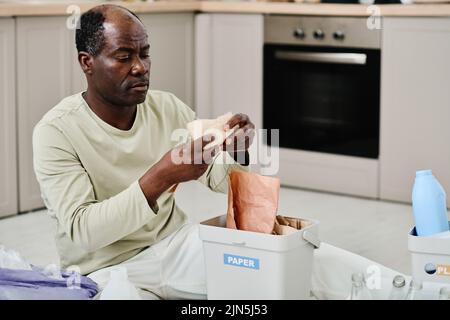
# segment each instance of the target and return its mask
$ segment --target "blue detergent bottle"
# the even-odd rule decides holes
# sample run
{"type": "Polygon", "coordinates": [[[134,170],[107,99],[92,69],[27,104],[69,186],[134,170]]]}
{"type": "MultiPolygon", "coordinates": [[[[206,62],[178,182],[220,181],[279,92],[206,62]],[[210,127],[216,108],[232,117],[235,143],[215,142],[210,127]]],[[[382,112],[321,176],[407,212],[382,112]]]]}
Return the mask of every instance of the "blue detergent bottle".
{"type": "Polygon", "coordinates": [[[415,220],[416,230],[418,236],[427,236],[442,232],[448,231],[449,229],[446,204],[446,195],[444,189],[432,173],[432,170],[421,170],[416,172],[416,176],[413,189],[412,196],[413,211],[415,220]]]}

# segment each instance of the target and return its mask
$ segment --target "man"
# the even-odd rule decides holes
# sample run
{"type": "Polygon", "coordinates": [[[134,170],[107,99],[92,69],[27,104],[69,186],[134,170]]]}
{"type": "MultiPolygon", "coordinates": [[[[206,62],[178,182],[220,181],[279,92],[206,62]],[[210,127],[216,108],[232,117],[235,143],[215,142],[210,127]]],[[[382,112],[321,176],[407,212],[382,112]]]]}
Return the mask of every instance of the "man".
{"type": "MultiPolygon", "coordinates": [[[[209,164],[205,159],[214,159],[214,154],[208,155],[203,148],[209,140],[200,141],[200,149],[191,143],[178,146],[171,139],[171,133],[195,119],[195,113],[172,94],[158,91],[148,91],[150,70],[149,44],[146,31],[139,18],[126,9],[118,6],[102,5],[92,9],[82,15],[76,37],[79,63],[87,79],[88,87],[86,91],[66,98],[48,112],[36,126],[33,135],[34,165],[44,200],[49,212],[57,221],[56,241],[62,267],[77,265],[83,274],[87,274],[103,288],[109,279],[110,267],[120,264],[127,267],[129,280],[140,288],[143,295],[165,298],[206,298],[206,290],[202,250],[197,227],[188,223],[186,215],[176,206],[172,187],[181,182],[197,179],[214,191],[227,192],[227,174],[231,169],[246,170],[245,166],[233,161],[243,158],[248,165],[248,153],[232,149],[224,153],[233,164],[209,164]],[[172,158],[187,154],[193,159],[187,163],[175,164],[172,158]]],[[[233,138],[247,149],[251,143],[251,132],[255,127],[246,115],[238,114],[226,124],[230,129],[237,125],[243,130],[233,138]]]]}

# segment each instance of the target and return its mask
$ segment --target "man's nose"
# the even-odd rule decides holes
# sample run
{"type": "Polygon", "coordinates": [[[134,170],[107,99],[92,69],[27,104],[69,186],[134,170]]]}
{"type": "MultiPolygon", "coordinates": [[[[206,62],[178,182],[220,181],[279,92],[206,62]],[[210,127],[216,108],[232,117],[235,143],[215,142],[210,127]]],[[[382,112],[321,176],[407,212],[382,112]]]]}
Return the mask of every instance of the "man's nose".
{"type": "Polygon", "coordinates": [[[133,64],[132,69],[131,71],[133,75],[144,75],[148,73],[149,72],[150,62],[149,63],[148,59],[141,59],[140,57],[136,57],[136,58],[133,64]]]}

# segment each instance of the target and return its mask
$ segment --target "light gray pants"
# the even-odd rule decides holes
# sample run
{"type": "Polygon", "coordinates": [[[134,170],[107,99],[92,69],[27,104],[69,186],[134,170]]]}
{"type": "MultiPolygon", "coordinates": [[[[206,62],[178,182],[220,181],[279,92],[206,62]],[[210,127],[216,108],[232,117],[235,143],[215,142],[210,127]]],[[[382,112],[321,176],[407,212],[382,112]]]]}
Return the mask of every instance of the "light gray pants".
{"type": "MultiPolygon", "coordinates": [[[[130,259],[118,265],[126,267],[128,274],[128,279],[140,290],[140,294],[143,299],[206,299],[206,291],[205,270],[202,244],[198,234],[198,224],[187,224],[174,233],[130,259]]],[[[109,280],[111,267],[101,269],[90,274],[88,276],[98,284],[101,291],[109,280]]]]}

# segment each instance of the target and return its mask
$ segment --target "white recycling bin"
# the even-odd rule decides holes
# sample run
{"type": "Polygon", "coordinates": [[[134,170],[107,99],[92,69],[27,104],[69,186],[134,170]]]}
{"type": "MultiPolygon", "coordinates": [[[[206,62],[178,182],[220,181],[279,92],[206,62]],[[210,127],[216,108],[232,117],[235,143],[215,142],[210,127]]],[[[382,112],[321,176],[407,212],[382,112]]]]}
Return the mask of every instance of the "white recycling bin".
{"type": "Polygon", "coordinates": [[[266,299],[270,300],[281,299],[310,299],[313,258],[314,249],[319,247],[320,243],[318,232],[319,222],[315,220],[303,219],[310,222],[310,225],[289,235],[274,235],[226,228],[226,215],[222,215],[201,223],[199,229],[200,237],[203,242],[203,247],[206,267],[207,293],[208,299],[234,299],[257,300],[266,299]]]}
{"type": "Polygon", "coordinates": [[[450,231],[443,232],[427,236],[417,236],[415,227],[409,232],[408,239],[408,248],[411,254],[412,270],[412,277],[423,282],[433,282],[445,284],[450,284],[450,231]]]}

